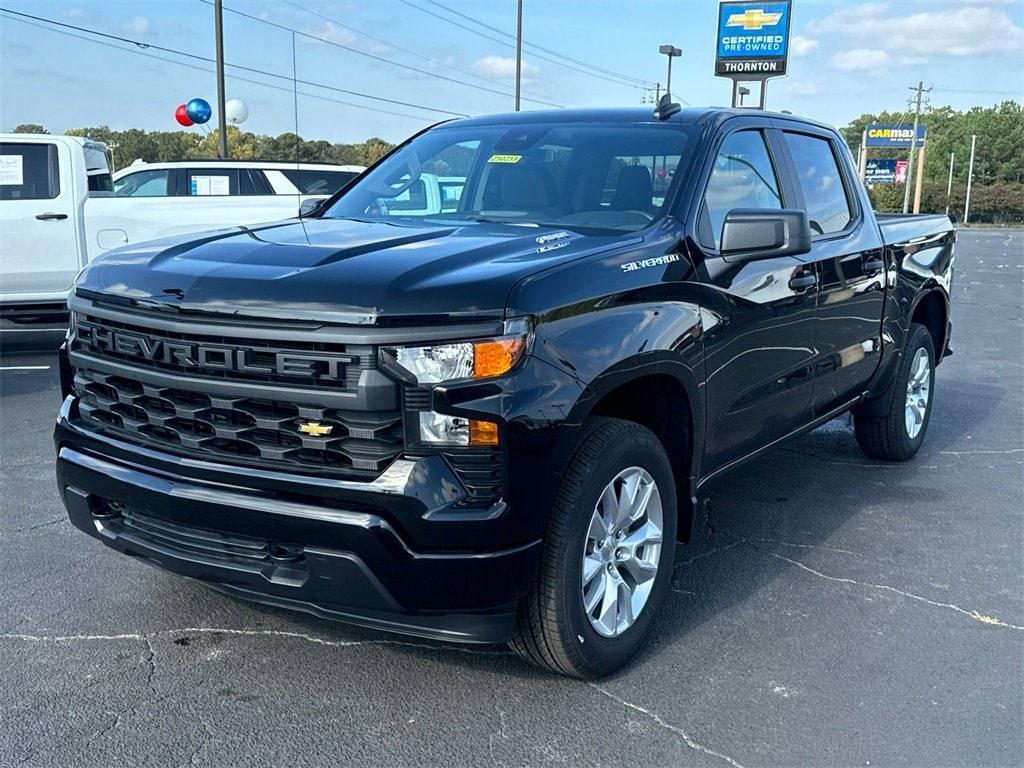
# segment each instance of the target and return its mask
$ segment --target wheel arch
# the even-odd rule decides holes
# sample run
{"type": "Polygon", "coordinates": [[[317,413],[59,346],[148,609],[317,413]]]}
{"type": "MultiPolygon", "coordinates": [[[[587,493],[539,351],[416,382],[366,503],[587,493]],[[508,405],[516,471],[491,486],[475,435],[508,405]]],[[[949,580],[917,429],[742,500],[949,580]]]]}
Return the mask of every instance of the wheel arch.
{"type": "Polygon", "coordinates": [[[669,457],[675,477],[678,508],[677,537],[684,542],[689,541],[694,527],[696,504],[695,497],[699,458],[703,449],[704,422],[703,408],[699,406],[699,388],[693,372],[669,353],[650,353],[641,358],[622,361],[597,377],[586,389],[573,408],[567,423],[577,426],[566,438],[567,445],[559,452],[568,461],[580,427],[589,416],[607,416],[635,422],[647,427],[659,438],[669,457]]]}
{"type": "Polygon", "coordinates": [[[936,366],[940,363],[944,356],[947,345],[948,324],[950,307],[948,295],[940,286],[935,285],[918,293],[911,308],[910,317],[910,323],[918,323],[925,326],[931,335],[934,343],[935,361],[936,366]]]}

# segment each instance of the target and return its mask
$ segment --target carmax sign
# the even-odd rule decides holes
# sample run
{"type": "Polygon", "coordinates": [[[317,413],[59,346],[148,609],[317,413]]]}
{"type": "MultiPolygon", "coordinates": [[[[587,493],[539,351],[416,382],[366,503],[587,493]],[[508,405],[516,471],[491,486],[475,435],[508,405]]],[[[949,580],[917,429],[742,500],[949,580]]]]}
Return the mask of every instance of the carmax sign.
{"type": "Polygon", "coordinates": [[[754,80],[785,75],[788,57],[791,4],[789,0],[777,2],[751,2],[747,0],[728,0],[720,3],[715,75],[754,80]]]}
{"type": "MultiPolygon", "coordinates": [[[[914,134],[914,129],[913,125],[898,124],[894,125],[870,124],[866,130],[866,146],[876,148],[910,148],[914,134]]],[[[926,127],[922,124],[918,124],[917,140],[913,145],[917,147],[923,146],[926,136],[926,127]]]]}

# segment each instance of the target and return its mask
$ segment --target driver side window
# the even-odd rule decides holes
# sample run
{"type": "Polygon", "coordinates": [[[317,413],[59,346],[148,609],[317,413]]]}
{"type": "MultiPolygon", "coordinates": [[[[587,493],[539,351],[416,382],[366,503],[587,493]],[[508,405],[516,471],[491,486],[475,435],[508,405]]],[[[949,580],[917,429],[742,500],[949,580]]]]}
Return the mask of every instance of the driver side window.
{"type": "Polygon", "coordinates": [[[724,220],[729,211],[739,208],[770,209],[779,209],[783,208],[779,183],[762,132],[757,130],[747,130],[734,133],[727,137],[719,149],[704,195],[704,211],[702,223],[706,231],[701,233],[701,240],[718,249],[724,220]]]}

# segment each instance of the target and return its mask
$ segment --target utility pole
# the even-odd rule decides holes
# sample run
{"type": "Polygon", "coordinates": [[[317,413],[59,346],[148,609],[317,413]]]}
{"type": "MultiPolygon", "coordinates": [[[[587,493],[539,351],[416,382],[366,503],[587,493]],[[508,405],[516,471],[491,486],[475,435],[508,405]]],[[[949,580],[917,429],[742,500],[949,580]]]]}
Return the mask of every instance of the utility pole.
{"type": "Polygon", "coordinates": [[[522,67],[522,20],[523,4],[522,0],[517,0],[517,19],[516,42],[516,63],[515,86],[515,112],[520,111],[521,75],[522,67]]]}
{"type": "Polygon", "coordinates": [[[972,135],[971,150],[967,183],[966,197],[965,204],[963,224],[967,225],[969,217],[970,201],[974,161],[975,157],[976,135],[972,135]]]}
{"type": "Polygon", "coordinates": [[[949,214],[952,182],[953,176],[954,161],[955,153],[951,152],[950,157],[949,171],[947,189],[947,203],[945,212],[948,217],[949,214]]]}
{"type": "Polygon", "coordinates": [[[215,45],[219,136],[219,153],[221,159],[228,159],[227,131],[225,109],[225,80],[223,42],[223,25],[222,0],[214,0],[215,28],[215,45]]]}
{"type": "Polygon", "coordinates": [[[866,183],[867,153],[867,146],[866,142],[867,138],[867,128],[865,128],[862,133],[862,138],[859,156],[859,172],[862,183],[866,183]]]}
{"type": "Polygon", "coordinates": [[[925,89],[922,82],[919,81],[918,87],[910,89],[917,91],[915,115],[908,166],[908,171],[907,180],[905,184],[905,189],[903,209],[904,214],[908,213],[910,202],[910,186],[913,178],[914,170],[914,162],[915,150],[918,149],[917,133],[920,122],[920,117],[922,97],[925,92],[930,92],[931,88],[925,89]]]}

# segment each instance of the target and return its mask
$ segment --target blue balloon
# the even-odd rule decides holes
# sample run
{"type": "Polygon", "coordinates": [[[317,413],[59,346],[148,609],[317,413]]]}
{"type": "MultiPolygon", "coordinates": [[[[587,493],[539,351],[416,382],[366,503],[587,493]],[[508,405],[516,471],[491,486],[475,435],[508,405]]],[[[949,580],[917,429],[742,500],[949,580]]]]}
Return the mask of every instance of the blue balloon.
{"type": "Polygon", "coordinates": [[[209,121],[212,115],[212,109],[210,105],[206,100],[199,98],[195,98],[187,102],[186,107],[186,113],[191,120],[197,124],[203,124],[209,121]]]}

